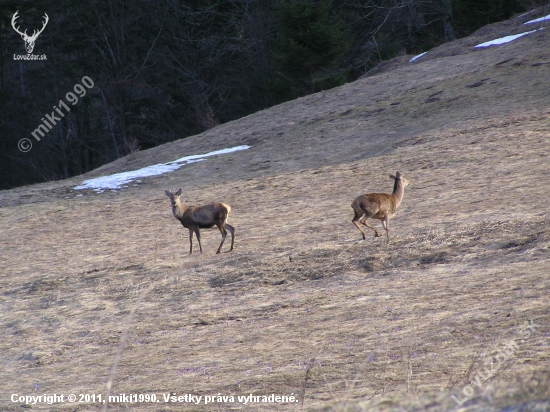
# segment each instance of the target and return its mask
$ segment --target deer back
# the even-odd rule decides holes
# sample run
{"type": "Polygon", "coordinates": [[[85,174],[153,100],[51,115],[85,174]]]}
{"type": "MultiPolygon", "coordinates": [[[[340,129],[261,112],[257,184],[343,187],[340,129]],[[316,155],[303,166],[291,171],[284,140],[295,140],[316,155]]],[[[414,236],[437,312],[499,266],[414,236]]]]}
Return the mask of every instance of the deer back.
{"type": "Polygon", "coordinates": [[[215,203],[201,206],[191,206],[187,207],[180,220],[184,226],[189,227],[188,225],[193,226],[197,226],[200,228],[210,228],[225,221],[229,212],[226,206],[222,203],[215,203]]]}
{"type": "Polygon", "coordinates": [[[370,212],[373,218],[383,218],[387,214],[394,214],[396,207],[396,200],[394,195],[385,193],[369,193],[361,196],[361,203],[364,209],[370,212]]]}

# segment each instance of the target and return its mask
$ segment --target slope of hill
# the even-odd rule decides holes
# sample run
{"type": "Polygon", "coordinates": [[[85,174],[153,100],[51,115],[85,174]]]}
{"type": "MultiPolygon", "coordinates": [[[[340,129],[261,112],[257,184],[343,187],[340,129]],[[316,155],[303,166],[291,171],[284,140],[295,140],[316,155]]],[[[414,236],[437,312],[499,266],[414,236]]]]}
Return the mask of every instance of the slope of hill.
{"type": "Polygon", "coordinates": [[[0,192],[2,262],[0,266],[1,408],[7,411],[22,410],[19,396],[51,394],[156,394],[159,403],[87,402],[32,405],[35,410],[188,410],[325,410],[329,411],[392,410],[531,411],[548,409],[549,389],[550,257],[549,162],[550,26],[497,47],[473,48],[484,41],[545,27],[547,21],[525,27],[524,22],[544,14],[535,13],[484,28],[468,38],[440,46],[411,63],[403,57],[387,63],[356,82],[284,104],[217,127],[202,134],[123,158],[81,177],[0,192]],[[163,189],[181,187],[189,205],[222,200],[234,208],[229,222],[236,227],[236,250],[214,256],[220,237],[216,231],[202,231],[204,254],[188,256],[188,233],[173,217],[163,189]],[[391,225],[392,242],[385,246],[383,238],[362,239],[352,223],[351,200],[368,191],[390,191],[393,182],[386,176],[399,170],[412,182],[391,225]],[[122,189],[98,194],[91,190],[73,190],[85,180],[245,144],[251,148],[208,158],[165,174],[143,178],[122,189]],[[197,405],[186,401],[164,402],[170,394],[203,396],[197,405]],[[285,400],[240,398],[249,395],[286,396],[285,400]]]}

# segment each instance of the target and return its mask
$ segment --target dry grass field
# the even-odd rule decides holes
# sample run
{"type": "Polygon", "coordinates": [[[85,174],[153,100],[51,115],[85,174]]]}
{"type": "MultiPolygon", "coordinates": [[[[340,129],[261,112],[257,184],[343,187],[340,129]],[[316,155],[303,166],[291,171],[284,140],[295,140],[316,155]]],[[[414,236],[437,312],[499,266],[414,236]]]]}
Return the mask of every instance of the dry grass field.
{"type": "MultiPolygon", "coordinates": [[[[468,38],[440,46],[411,64],[403,56],[351,84],[287,103],[217,127],[203,134],[131,155],[81,177],[0,192],[0,410],[97,411],[445,411],[549,411],[550,402],[550,27],[498,47],[475,49],[474,44],[527,30],[524,17],[486,27],[468,38]],[[223,200],[234,208],[229,221],[236,229],[236,249],[230,253],[214,254],[221,239],[217,229],[202,230],[203,254],[188,256],[188,232],[173,217],[164,189],[184,188],[183,200],[191,205],[223,200]],[[390,226],[392,241],[386,246],[384,237],[362,239],[352,222],[351,200],[362,193],[391,191],[393,182],[387,175],[398,170],[412,182],[390,226]],[[82,180],[242,144],[253,146],[249,150],[213,157],[115,192],[73,191],[82,180]],[[24,405],[10,396],[54,394],[156,394],[159,403],[68,403],[24,405]],[[240,402],[237,396],[294,396],[297,402],[240,402]],[[200,404],[163,401],[167,394],[202,396],[200,404]],[[215,402],[219,394],[227,401],[204,404],[205,395],[215,402]],[[534,322],[527,337],[524,324],[534,322]]],[[[33,150],[49,143],[44,138],[33,150]]]]}

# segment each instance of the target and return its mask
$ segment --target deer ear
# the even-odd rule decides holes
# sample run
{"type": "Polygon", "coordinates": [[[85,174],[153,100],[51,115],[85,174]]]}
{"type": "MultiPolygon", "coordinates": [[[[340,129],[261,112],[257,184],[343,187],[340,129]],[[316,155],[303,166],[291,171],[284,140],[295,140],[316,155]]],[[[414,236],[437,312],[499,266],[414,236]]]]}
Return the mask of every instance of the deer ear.
{"type": "Polygon", "coordinates": [[[167,190],[165,190],[165,192],[166,196],[171,198],[172,196],[171,192],[167,190]]]}
{"type": "Polygon", "coordinates": [[[175,194],[176,196],[180,196],[182,193],[182,189],[181,186],[175,194]]]}
{"type": "Polygon", "coordinates": [[[392,174],[390,174],[389,177],[394,180],[398,179],[395,177],[397,176],[395,176],[392,174]]]}

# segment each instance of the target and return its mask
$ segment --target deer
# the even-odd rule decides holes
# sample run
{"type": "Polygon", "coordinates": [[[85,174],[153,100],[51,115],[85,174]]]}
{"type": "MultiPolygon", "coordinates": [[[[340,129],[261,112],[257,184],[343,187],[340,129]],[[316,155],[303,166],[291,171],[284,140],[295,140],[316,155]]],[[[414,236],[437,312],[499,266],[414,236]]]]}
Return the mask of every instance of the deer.
{"type": "Polygon", "coordinates": [[[376,229],[372,227],[367,223],[367,219],[371,218],[380,220],[387,236],[387,244],[390,240],[389,231],[389,221],[395,214],[397,209],[401,203],[404,195],[404,189],[411,183],[397,171],[395,176],[390,173],[389,177],[394,180],[393,194],[383,193],[372,193],[364,194],[358,197],[352,202],[351,206],[355,214],[352,222],[362,233],[363,240],[366,240],[366,232],[360,227],[359,223],[371,229],[375,232],[375,237],[381,236],[376,229]]]}
{"type": "Polygon", "coordinates": [[[200,253],[203,253],[202,248],[199,228],[211,228],[216,225],[222,234],[222,240],[216,254],[220,253],[227,235],[227,229],[232,235],[230,252],[234,247],[234,243],[235,231],[234,227],[227,223],[227,219],[231,211],[231,207],[227,204],[221,202],[217,202],[201,206],[185,206],[181,201],[182,187],[177,192],[173,193],[169,190],[165,190],[166,196],[170,198],[172,207],[172,212],[175,218],[180,221],[183,226],[189,230],[190,249],[189,254],[193,254],[193,233],[195,233],[199,244],[200,253]]]}
{"type": "Polygon", "coordinates": [[[36,39],[42,32],[45,28],[49,20],[48,14],[44,13],[44,20],[42,28],[39,30],[33,30],[33,35],[28,37],[26,29],[25,32],[21,32],[17,26],[16,28],[16,21],[18,17],[18,10],[13,16],[11,23],[14,30],[19,34],[20,34],[25,43],[25,47],[28,54],[32,53],[34,48],[36,39]]]}

